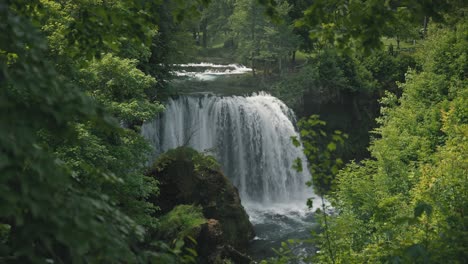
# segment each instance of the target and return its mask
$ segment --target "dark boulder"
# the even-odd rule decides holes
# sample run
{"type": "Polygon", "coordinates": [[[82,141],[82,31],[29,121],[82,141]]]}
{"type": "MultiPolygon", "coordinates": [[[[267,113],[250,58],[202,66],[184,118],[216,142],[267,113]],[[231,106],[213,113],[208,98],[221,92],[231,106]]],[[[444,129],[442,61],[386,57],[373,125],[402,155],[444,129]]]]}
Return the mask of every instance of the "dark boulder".
{"type": "Polygon", "coordinates": [[[201,206],[205,218],[210,219],[202,228],[199,244],[200,250],[207,252],[220,250],[221,254],[232,255],[242,258],[242,252],[246,251],[249,240],[254,237],[253,227],[246,212],[241,203],[237,188],[233,186],[226,176],[221,172],[220,167],[213,157],[202,154],[190,148],[180,147],[161,155],[154,164],[149,174],[159,181],[160,192],[158,196],[151,198],[152,202],[161,208],[160,214],[164,214],[181,204],[192,204],[201,206]]]}
{"type": "Polygon", "coordinates": [[[235,248],[225,243],[223,234],[222,227],[218,220],[212,219],[208,219],[208,221],[202,226],[200,234],[197,240],[198,243],[197,250],[198,253],[201,258],[200,261],[202,263],[211,263],[215,264],[222,263],[226,263],[225,259],[226,260],[230,260],[231,263],[244,264],[253,263],[253,260],[247,255],[239,251],[235,248]]]}

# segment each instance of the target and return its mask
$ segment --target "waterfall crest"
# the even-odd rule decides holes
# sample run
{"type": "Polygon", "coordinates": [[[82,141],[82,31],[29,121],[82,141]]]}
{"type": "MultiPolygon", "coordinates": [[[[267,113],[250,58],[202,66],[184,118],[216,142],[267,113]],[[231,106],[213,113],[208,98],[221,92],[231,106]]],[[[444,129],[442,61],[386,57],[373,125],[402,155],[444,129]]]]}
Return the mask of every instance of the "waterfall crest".
{"type": "Polygon", "coordinates": [[[305,184],[310,178],[310,174],[305,163],[303,172],[297,172],[292,169],[293,162],[297,158],[305,159],[301,149],[293,146],[290,137],[297,136],[293,123],[294,117],[293,113],[282,101],[264,92],[247,97],[238,96],[224,97],[205,95],[182,96],[172,99],[167,102],[165,111],[152,121],[144,124],[142,128],[142,135],[149,140],[154,148],[154,157],[167,150],[181,146],[189,146],[199,151],[208,152],[216,157],[222,166],[224,172],[238,189],[243,201],[265,204],[298,201],[304,204],[307,197],[311,196],[311,190],[307,188],[305,184]]]}

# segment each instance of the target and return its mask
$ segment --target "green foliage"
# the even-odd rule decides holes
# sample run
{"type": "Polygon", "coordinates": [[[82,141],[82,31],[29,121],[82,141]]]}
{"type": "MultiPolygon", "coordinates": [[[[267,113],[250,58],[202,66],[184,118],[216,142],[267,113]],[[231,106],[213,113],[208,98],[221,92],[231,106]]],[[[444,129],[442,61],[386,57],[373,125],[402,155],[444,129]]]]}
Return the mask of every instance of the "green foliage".
{"type": "Polygon", "coordinates": [[[145,50],[151,45],[151,38],[155,33],[156,27],[150,14],[142,10],[149,7],[144,2],[131,0],[117,1],[87,1],[83,0],[75,1],[65,1],[42,0],[33,2],[38,3],[35,14],[28,13],[43,27],[44,32],[48,35],[49,44],[52,51],[58,54],[68,56],[78,60],[100,56],[102,52],[118,52],[139,58],[149,55],[145,50]]]}
{"type": "Polygon", "coordinates": [[[403,82],[408,68],[416,69],[416,63],[412,57],[401,53],[392,55],[388,52],[376,52],[368,56],[340,54],[336,49],[326,49],[313,54],[305,66],[296,73],[291,74],[271,87],[271,92],[285,102],[288,106],[292,107],[299,116],[308,116],[312,114],[318,114],[328,125],[325,131],[332,134],[334,130],[340,130],[349,134],[349,138],[339,152],[345,162],[352,159],[359,160],[369,157],[368,147],[370,140],[368,131],[373,129],[377,126],[375,119],[379,114],[379,107],[377,99],[382,97],[386,89],[401,95],[401,91],[395,83],[403,82]]]}
{"type": "MultiPolygon", "coordinates": [[[[336,262],[355,263],[372,262],[435,263],[463,263],[466,259],[466,217],[463,213],[467,207],[467,152],[467,87],[466,76],[459,72],[466,71],[467,63],[465,59],[468,50],[466,40],[461,34],[467,30],[465,22],[457,24],[455,28],[432,29],[432,34],[419,55],[422,71],[418,72],[412,70],[407,73],[405,83],[400,83],[402,94],[401,98],[389,93],[382,100],[382,115],[378,121],[380,126],[375,132],[378,136],[370,147],[373,159],[347,165],[337,176],[337,188],[333,195],[332,201],[339,214],[329,220],[329,234],[333,242],[336,262]]],[[[329,255],[326,251],[321,251],[316,257],[317,262],[329,262],[329,255]]],[[[326,238],[322,237],[318,246],[326,249],[329,244],[326,238]]]]}
{"type": "Polygon", "coordinates": [[[334,49],[329,49],[318,53],[296,74],[290,76],[281,81],[272,88],[272,92],[287,103],[291,107],[298,110],[300,112],[304,112],[304,95],[308,93],[310,97],[317,98],[318,103],[325,103],[331,101],[338,101],[343,93],[348,92],[358,92],[364,94],[368,94],[377,88],[377,84],[372,77],[372,73],[361,64],[358,59],[347,55],[339,55],[334,49]]]}
{"type": "MultiPolygon", "coordinates": [[[[58,159],[43,140],[41,134],[56,139],[65,138],[71,142],[78,142],[71,122],[92,122],[102,129],[112,129],[116,126],[100,107],[56,71],[54,65],[45,59],[47,46],[42,35],[34,28],[29,20],[12,7],[2,4],[0,11],[1,20],[7,22],[1,24],[2,36],[0,49],[1,53],[1,123],[0,143],[2,147],[1,159],[0,214],[0,221],[10,227],[6,243],[0,243],[2,262],[44,263],[52,259],[59,261],[79,263],[88,260],[108,262],[127,261],[134,262],[139,258],[132,252],[130,245],[140,240],[144,234],[142,228],[116,208],[107,195],[99,193],[90,193],[74,184],[73,173],[64,162],[58,159]]],[[[100,177],[100,173],[93,173],[94,177],[100,177]]]]}
{"type": "MultiPolygon", "coordinates": [[[[335,131],[332,135],[328,136],[326,132],[322,128],[327,124],[316,115],[312,115],[307,119],[303,119],[298,122],[302,144],[304,149],[304,153],[308,162],[310,171],[313,176],[312,181],[308,183],[309,186],[313,186],[315,193],[321,196],[326,195],[329,191],[333,189],[334,183],[334,179],[339,169],[343,165],[343,161],[335,155],[338,146],[342,146],[344,143],[344,138],[349,137],[340,131],[335,131]]],[[[297,147],[301,144],[296,137],[292,137],[293,144],[297,147]]],[[[296,169],[301,169],[301,167],[296,166],[296,169]]]]}
{"type": "Polygon", "coordinates": [[[13,263],[162,263],[179,263],[187,254],[180,252],[180,243],[172,248],[158,241],[146,241],[147,231],[157,227],[153,214],[157,208],[145,199],[150,195],[157,195],[158,189],[155,180],[142,174],[150,147],[138,133],[138,125],[155,115],[162,107],[149,95],[156,83],[154,78],[136,68],[149,54],[148,42],[155,33],[156,26],[150,16],[141,9],[141,1],[38,1],[9,1],[0,3],[0,31],[0,87],[0,145],[2,149],[0,156],[0,262],[13,263]]]}
{"type": "MultiPolygon", "coordinates": [[[[401,69],[397,65],[414,64],[403,56],[401,61],[396,61],[382,53],[375,57],[368,57],[364,63],[378,81],[396,93],[387,92],[381,100],[381,115],[377,120],[380,127],[373,132],[376,136],[370,147],[372,159],[349,163],[341,171],[337,172],[333,188],[326,188],[329,199],[334,208],[335,214],[329,215],[324,209],[316,214],[323,231],[315,234],[313,240],[319,250],[314,257],[304,262],[324,263],[464,263],[467,258],[467,244],[466,217],[463,213],[467,207],[467,137],[468,122],[466,69],[467,65],[466,21],[455,25],[430,27],[430,36],[416,57],[420,66],[418,70],[410,69],[405,76],[405,80],[398,83],[398,88],[391,85],[391,78],[401,78],[401,69]]],[[[276,262],[281,263],[291,261],[298,256],[280,254],[276,262]]],[[[335,150],[335,144],[322,144],[323,154],[335,150]]],[[[311,127],[323,125],[318,119],[309,121],[311,127]]],[[[301,132],[301,136],[316,137],[321,133],[316,133],[301,132]]],[[[315,146],[303,143],[305,151],[319,149],[315,146]]],[[[315,183],[327,186],[329,180],[315,183]]],[[[316,158],[307,151],[307,157],[316,158]]],[[[321,165],[314,165],[320,172],[321,165]]],[[[300,145],[296,138],[292,143],[300,145]]]]}
{"type": "Polygon", "coordinates": [[[376,87],[379,91],[389,90],[395,93],[399,91],[397,86],[397,82],[405,82],[405,75],[409,68],[416,69],[416,63],[413,56],[401,53],[395,56],[389,52],[379,51],[381,52],[376,52],[369,56],[365,56],[362,63],[365,68],[372,74],[372,78],[377,82],[376,87]]]}
{"type": "Polygon", "coordinates": [[[291,24],[287,16],[291,6],[285,1],[279,1],[276,7],[276,13],[283,21],[280,23],[274,23],[268,20],[268,18],[263,16],[265,12],[265,6],[259,4],[254,0],[239,0],[235,2],[235,7],[233,13],[230,18],[230,23],[235,36],[234,39],[237,46],[238,53],[244,63],[250,61],[252,68],[256,69],[263,65],[265,70],[269,69],[268,64],[277,65],[276,68],[281,75],[285,63],[289,54],[297,48],[298,44],[298,39],[293,33],[291,24]]]}
{"type": "Polygon", "coordinates": [[[291,239],[281,243],[281,247],[277,249],[273,249],[276,255],[276,257],[271,258],[267,260],[263,260],[259,263],[262,264],[282,264],[299,263],[303,263],[309,259],[309,257],[305,256],[297,256],[293,254],[292,250],[296,245],[300,245],[300,244],[308,241],[302,241],[291,239]]]}
{"type": "MultiPolygon", "coordinates": [[[[156,101],[171,69],[170,64],[179,61],[193,49],[195,28],[204,28],[203,37],[213,31],[224,31],[225,36],[235,34],[233,41],[257,69],[261,62],[266,73],[273,68],[283,73],[283,62],[300,46],[292,26],[292,12],[297,12],[290,1],[239,1],[216,3],[225,13],[219,18],[206,8],[207,0],[181,1],[99,1],[9,0],[0,2],[0,164],[0,263],[178,263],[193,262],[197,254],[181,238],[168,244],[149,240],[147,233],[161,232],[168,241],[174,236],[184,237],[204,221],[199,209],[188,206],[179,207],[159,221],[153,217],[157,207],[145,200],[158,192],[157,182],[143,174],[149,146],[138,133],[140,124],[163,109],[156,101]],[[262,17],[263,12],[271,15],[275,23],[262,17]]],[[[327,133],[322,127],[326,124],[314,117],[299,122],[304,149],[314,176],[310,183],[321,196],[328,194],[337,211],[337,217],[328,216],[324,202],[319,216],[324,231],[318,234],[318,246],[322,249],[316,256],[317,262],[371,263],[376,262],[444,262],[463,263],[466,259],[467,163],[467,62],[466,23],[461,15],[446,17],[449,26],[429,28],[430,38],[417,56],[420,67],[403,74],[413,63],[409,57],[377,53],[363,59],[330,51],[328,43],[333,42],[340,51],[355,47],[376,48],[383,36],[414,38],[413,22],[425,16],[442,19],[448,10],[456,14],[467,12],[463,1],[442,2],[340,1],[300,1],[302,5],[311,4],[302,22],[301,32],[311,33],[318,51],[312,64],[274,90],[298,105],[305,89],[332,101],[348,94],[370,95],[383,94],[376,84],[390,90],[383,98],[376,138],[371,145],[372,159],[350,164],[339,172],[342,161],[337,157],[344,137],[340,132],[327,133]]],[[[186,149],[177,153],[193,160],[197,171],[220,170],[214,158],[186,149]]],[[[279,253],[283,262],[291,258],[286,244],[279,253]]],[[[161,169],[171,158],[169,153],[154,165],[161,169]]],[[[297,159],[295,169],[303,169],[297,159]]],[[[359,101],[353,101],[359,110],[359,101]]]]}
{"type": "MultiPolygon", "coordinates": [[[[304,18],[297,22],[297,26],[307,27],[310,33],[310,37],[321,45],[327,45],[331,44],[338,47],[340,50],[349,51],[354,48],[363,49],[367,51],[380,48],[382,44],[381,39],[384,36],[397,37],[403,37],[414,35],[415,27],[425,19],[431,18],[435,20],[442,20],[447,13],[454,13],[461,9],[466,8],[466,4],[461,1],[440,2],[426,1],[380,1],[376,0],[370,1],[319,0],[313,2],[308,9],[304,11],[304,18]]],[[[463,18],[462,14],[459,18],[463,18]]],[[[420,27],[424,27],[421,23],[420,27]]]]}
{"type": "Polygon", "coordinates": [[[159,229],[160,231],[158,235],[161,239],[167,239],[171,240],[175,238],[180,240],[185,238],[189,236],[195,237],[200,230],[202,224],[206,223],[206,220],[203,215],[201,206],[183,205],[177,206],[168,213],[160,218],[159,223],[159,229]]]}
{"type": "Polygon", "coordinates": [[[109,112],[111,113],[125,124],[140,124],[154,117],[156,113],[162,111],[163,106],[150,102],[146,95],[146,91],[155,86],[156,80],[152,77],[143,73],[143,72],[136,68],[137,64],[137,60],[121,59],[110,54],[106,54],[99,60],[94,60],[85,68],[81,70],[80,82],[82,86],[86,88],[90,96],[94,97],[97,101],[106,106],[109,112]]]}
{"type": "MultiPolygon", "coordinates": [[[[312,181],[307,182],[307,185],[314,188],[314,192],[321,198],[322,205],[321,210],[316,211],[322,231],[319,235],[322,239],[324,246],[327,250],[326,256],[330,257],[328,262],[335,263],[334,241],[330,233],[330,227],[328,221],[328,207],[324,200],[324,196],[329,194],[336,187],[335,178],[343,163],[342,159],[336,154],[337,146],[343,146],[344,140],[348,136],[340,131],[336,130],[329,136],[323,129],[327,122],[321,121],[317,115],[312,115],[307,119],[303,119],[298,122],[298,125],[303,146],[303,151],[307,159],[309,170],[312,175],[312,181]]],[[[291,252],[285,250],[285,255],[281,256],[279,260],[287,261],[292,259],[291,252]]],[[[292,137],[293,144],[297,147],[301,145],[296,137],[292,137]]],[[[312,198],[308,198],[307,204],[311,209],[313,205],[312,198]]],[[[302,167],[297,166],[292,166],[297,170],[302,170],[302,167]]],[[[301,258],[301,261],[306,261],[307,258],[301,258]]],[[[288,248],[284,245],[282,246],[288,248]]]]}

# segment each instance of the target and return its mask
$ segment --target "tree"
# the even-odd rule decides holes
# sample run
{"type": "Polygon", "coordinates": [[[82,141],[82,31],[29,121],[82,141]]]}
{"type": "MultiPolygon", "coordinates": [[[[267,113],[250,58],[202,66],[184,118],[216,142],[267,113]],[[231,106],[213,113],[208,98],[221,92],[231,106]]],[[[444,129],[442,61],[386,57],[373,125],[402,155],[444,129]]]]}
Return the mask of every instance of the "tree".
{"type": "Polygon", "coordinates": [[[202,21],[204,21],[206,25],[205,27],[207,36],[205,37],[212,42],[220,39],[224,41],[225,46],[233,45],[233,41],[231,25],[229,19],[233,13],[236,0],[221,0],[219,1],[215,1],[211,3],[203,10],[202,15],[202,21]]]}
{"type": "Polygon", "coordinates": [[[407,33],[407,28],[412,28],[413,23],[417,21],[422,24],[429,17],[436,21],[445,20],[444,16],[450,12],[455,13],[464,8],[465,4],[461,1],[440,2],[426,1],[353,1],[337,0],[331,1],[319,0],[312,3],[308,9],[304,11],[304,18],[296,24],[300,26],[308,27],[311,38],[322,43],[330,43],[344,50],[349,50],[355,48],[369,51],[380,47],[382,43],[381,40],[383,36],[397,37],[407,33]]]}
{"type": "MultiPolygon", "coordinates": [[[[303,12],[314,2],[311,0],[288,0],[288,4],[292,7],[291,8],[288,13],[289,17],[294,24],[300,20],[304,16],[303,12]]],[[[299,49],[308,52],[312,51],[313,47],[313,42],[309,35],[309,31],[307,27],[301,26],[295,26],[292,31],[298,36],[300,40],[299,49]]],[[[291,60],[294,65],[295,59],[296,51],[292,51],[291,60]]]]}
{"type": "Polygon", "coordinates": [[[278,20],[274,21],[270,21],[262,15],[268,10],[254,0],[240,0],[235,3],[235,8],[230,20],[237,44],[238,52],[242,59],[249,60],[254,71],[263,64],[263,69],[266,74],[271,66],[275,65],[275,69],[281,74],[283,71],[283,66],[286,59],[292,52],[297,49],[298,43],[297,37],[292,32],[292,26],[287,16],[290,7],[286,1],[282,1],[278,4],[276,9],[278,20]]]}
{"type": "MultiPolygon", "coordinates": [[[[142,237],[142,230],[135,222],[123,214],[110,204],[107,196],[96,193],[91,194],[73,184],[73,173],[53,154],[42,138],[66,138],[71,141],[77,140],[70,122],[94,120],[97,125],[110,129],[116,127],[100,107],[56,71],[54,65],[45,60],[47,45],[43,37],[22,12],[25,12],[6,2],[0,9],[1,20],[7,22],[0,25],[2,32],[1,47],[1,103],[2,113],[0,118],[2,127],[0,139],[2,148],[1,159],[1,201],[0,222],[8,229],[6,242],[1,244],[1,261],[9,263],[28,262],[45,263],[50,260],[79,262],[85,259],[101,260],[106,262],[121,261],[134,261],[136,257],[128,246],[142,237]]],[[[26,7],[34,8],[37,2],[30,2],[26,7]]]]}
{"type": "MultiPolygon", "coordinates": [[[[328,221],[328,207],[325,201],[325,195],[328,195],[335,187],[335,178],[344,161],[335,154],[337,147],[344,145],[344,138],[349,137],[340,131],[335,131],[331,136],[327,136],[325,131],[321,127],[327,124],[323,121],[319,120],[317,116],[313,115],[306,119],[300,120],[298,123],[300,130],[301,139],[306,157],[309,170],[313,176],[311,181],[308,182],[307,185],[314,188],[314,193],[321,198],[322,212],[316,211],[320,214],[323,226],[324,249],[327,252],[330,262],[335,263],[335,251],[332,239],[330,235],[330,227],[328,221]]],[[[301,171],[302,161],[298,158],[296,161],[295,169],[301,171]]],[[[292,137],[293,143],[297,148],[301,145],[299,141],[296,137],[292,137]]],[[[312,208],[313,202],[311,197],[307,202],[308,208],[312,208]]]]}
{"type": "Polygon", "coordinates": [[[8,1],[0,3],[0,30],[4,33],[0,37],[0,127],[1,164],[0,195],[0,263],[86,263],[90,262],[175,263],[179,252],[158,241],[145,241],[148,230],[156,228],[155,206],[145,200],[148,195],[158,193],[156,182],[143,174],[149,146],[139,134],[138,126],[163,108],[148,93],[157,80],[137,69],[137,65],[151,56],[149,46],[157,28],[152,17],[143,9],[151,10],[160,3],[148,6],[139,1],[111,1],[101,2],[79,1],[68,2],[60,1],[8,1]]]}
{"type": "MultiPolygon", "coordinates": [[[[334,242],[337,262],[389,262],[396,261],[421,263],[426,262],[445,262],[462,263],[466,257],[466,223],[466,217],[463,213],[467,205],[466,201],[466,155],[462,154],[466,148],[466,140],[460,135],[465,135],[467,126],[466,104],[460,103],[467,100],[466,77],[462,73],[466,67],[466,38],[461,36],[466,32],[466,22],[460,22],[455,29],[448,27],[437,30],[433,27],[425,48],[420,51],[422,72],[409,71],[406,76],[406,82],[399,85],[402,90],[401,98],[389,93],[382,100],[381,117],[378,119],[380,126],[375,132],[380,136],[373,141],[370,148],[373,159],[363,161],[359,164],[351,163],[337,175],[337,190],[331,197],[339,214],[330,220],[330,233],[334,242]]],[[[317,254],[318,261],[327,261],[328,254],[317,254]]],[[[326,247],[326,240],[322,239],[320,243],[326,247]]]]}
{"type": "MultiPolygon", "coordinates": [[[[324,146],[329,145],[320,145],[316,138],[320,131],[312,127],[323,123],[315,119],[308,120],[309,128],[301,130],[301,136],[306,138],[303,144],[306,156],[312,161],[313,184],[320,187],[315,189],[317,194],[328,193],[327,197],[334,208],[334,215],[322,214],[323,231],[313,240],[319,251],[311,258],[301,259],[305,262],[322,263],[463,263],[467,258],[466,236],[467,178],[466,136],[468,131],[467,86],[466,77],[468,45],[466,37],[467,23],[459,17],[456,24],[440,24],[429,26],[427,40],[415,56],[420,68],[408,70],[403,81],[399,82],[395,93],[387,91],[381,100],[381,115],[377,120],[379,127],[372,131],[374,137],[370,146],[371,158],[347,164],[342,170],[337,171],[332,168],[334,158],[324,146]]],[[[366,62],[368,68],[375,68],[374,76],[380,83],[388,85],[384,68],[386,58],[379,55],[366,62]]],[[[298,256],[290,256],[290,251],[282,250],[277,263],[284,263],[298,256]]]]}

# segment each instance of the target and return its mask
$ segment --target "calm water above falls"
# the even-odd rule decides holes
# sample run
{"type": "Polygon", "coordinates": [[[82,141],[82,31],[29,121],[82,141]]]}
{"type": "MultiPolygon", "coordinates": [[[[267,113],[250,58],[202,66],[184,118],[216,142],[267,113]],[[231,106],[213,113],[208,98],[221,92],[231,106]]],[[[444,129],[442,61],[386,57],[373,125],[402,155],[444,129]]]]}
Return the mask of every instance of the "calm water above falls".
{"type": "MultiPolygon", "coordinates": [[[[295,114],[279,99],[265,93],[260,93],[247,97],[238,96],[222,97],[207,94],[203,95],[182,96],[169,100],[166,105],[166,111],[154,120],[143,125],[142,134],[153,144],[155,157],[166,150],[185,145],[210,154],[214,155],[221,164],[224,172],[238,189],[243,203],[255,228],[257,236],[251,243],[251,255],[257,259],[275,255],[271,249],[279,247],[281,241],[291,238],[306,238],[314,224],[313,215],[305,205],[307,198],[313,196],[312,190],[304,185],[311,176],[303,163],[304,172],[298,173],[291,168],[296,157],[305,160],[301,149],[293,146],[290,137],[297,136],[293,123],[295,114]]],[[[296,250],[308,254],[314,250],[310,247],[300,247],[296,250]]]]}

